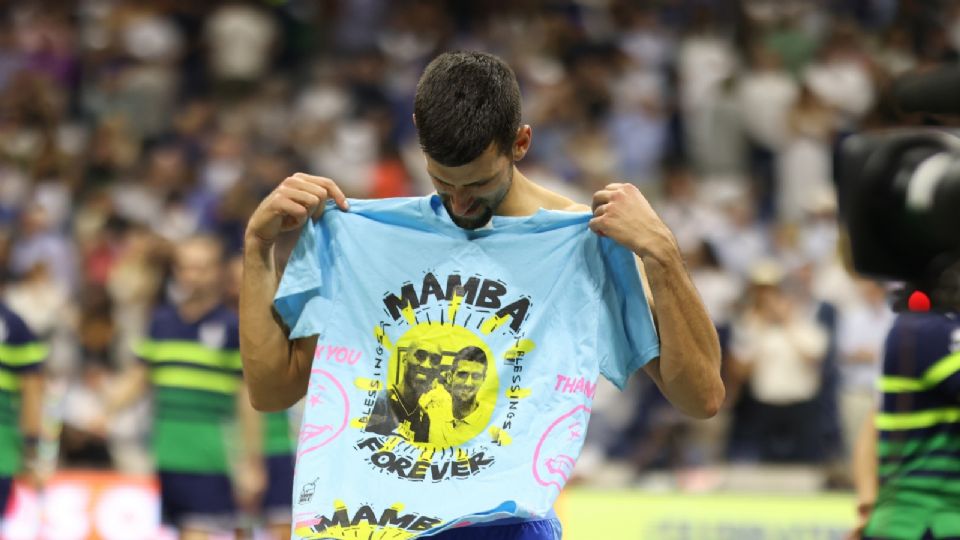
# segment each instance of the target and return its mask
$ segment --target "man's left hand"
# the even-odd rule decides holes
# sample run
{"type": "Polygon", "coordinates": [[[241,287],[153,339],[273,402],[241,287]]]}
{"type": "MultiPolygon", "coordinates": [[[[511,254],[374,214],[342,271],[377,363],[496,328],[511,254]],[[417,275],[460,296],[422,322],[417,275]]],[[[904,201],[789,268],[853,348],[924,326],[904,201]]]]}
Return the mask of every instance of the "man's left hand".
{"type": "Polygon", "coordinates": [[[594,216],[589,223],[589,227],[598,234],[609,237],[643,258],[649,255],[656,257],[667,250],[676,250],[676,244],[672,234],[636,186],[628,183],[612,183],[594,194],[592,204],[594,216]]]}

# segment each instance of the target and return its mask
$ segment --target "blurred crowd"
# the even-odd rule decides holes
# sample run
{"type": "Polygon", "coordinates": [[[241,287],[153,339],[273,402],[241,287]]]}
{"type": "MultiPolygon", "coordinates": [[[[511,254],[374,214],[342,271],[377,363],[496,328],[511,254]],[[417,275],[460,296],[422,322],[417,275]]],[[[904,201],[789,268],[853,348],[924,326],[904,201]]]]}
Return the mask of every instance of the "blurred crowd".
{"type": "Polygon", "coordinates": [[[600,391],[586,461],[625,463],[632,472],[733,462],[843,464],[852,438],[872,402],[884,334],[892,319],[884,285],[851,276],[838,231],[833,168],[839,141],[855,131],[894,124],[884,92],[893,77],[927,65],[955,61],[960,50],[960,2],[929,0],[542,0],[281,0],[254,2],[40,0],[0,3],[0,280],[3,300],[51,345],[47,415],[60,429],[60,465],[111,467],[133,472],[149,472],[147,401],[108,418],[102,392],[133,362],[133,347],[143,336],[151,308],[177,295],[170,279],[170,246],[199,232],[219,235],[233,258],[227,296],[236,303],[238,260],[246,218],[264,195],[291,172],[302,171],[334,178],[352,198],[422,195],[431,190],[411,119],[415,84],[425,64],[440,50],[479,49],[500,55],[515,69],[524,95],[523,121],[533,127],[533,149],[519,166],[527,176],[582,202],[610,181],[628,181],[638,185],[673,231],[722,339],[729,406],[712,422],[691,422],[671,410],[653,386],[638,377],[625,400],[600,391]]]}

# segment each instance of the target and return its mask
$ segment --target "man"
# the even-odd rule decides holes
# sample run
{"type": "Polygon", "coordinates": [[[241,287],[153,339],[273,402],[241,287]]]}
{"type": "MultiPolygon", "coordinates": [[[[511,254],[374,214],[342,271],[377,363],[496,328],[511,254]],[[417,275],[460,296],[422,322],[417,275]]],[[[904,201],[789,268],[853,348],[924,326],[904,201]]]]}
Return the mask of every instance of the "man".
{"type": "Polygon", "coordinates": [[[488,359],[483,350],[475,346],[467,346],[460,350],[454,358],[451,369],[447,375],[444,385],[449,393],[450,399],[443,406],[427,407],[427,412],[430,416],[430,442],[445,447],[456,446],[476,436],[483,428],[493,412],[493,404],[488,401],[477,399],[480,389],[486,378],[488,359]]]}
{"type": "Polygon", "coordinates": [[[854,475],[860,519],[853,538],[907,540],[960,538],[960,522],[957,511],[960,506],[960,484],[957,480],[957,465],[960,461],[960,311],[955,280],[951,292],[933,300],[934,311],[906,312],[898,314],[887,336],[883,351],[883,368],[879,383],[881,394],[877,412],[869,416],[862,427],[854,449],[854,475]]]}
{"type": "Polygon", "coordinates": [[[110,399],[110,408],[117,411],[153,386],[154,412],[153,442],[160,487],[162,518],[166,524],[177,527],[183,540],[202,540],[237,527],[238,504],[252,512],[264,485],[263,436],[258,415],[250,406],[243,380],[238,348],[237,316],[223,303],[224,257],[222,245],[215,237],[197,236],[178,243],[174,256],[174,304],[161,306],[153,314],[146,340],[137,347],[137,355],[142,362],[134,367],[110,399]],[[242,444],[231,443],[231,427],[236,417],[240,419],[242,444]],[[229,474],[233,459],[235,474],[233,480],[229,474]]]}
{"type": "Polygon", "coordinates": [[[37,466],[37,452],[41,426],[43,387],[42,364],[47,355],[47,348],[38,341],[22,319],[0,302],[0,523],[1,525],[11,497],[13,476],[23,474],[34,486],[39,485],[37,466]]]}
{"type": "Polygon", "coordinates": [[[367,431],[383,434],[390,434],[396,430],[407,439],[416,442],[427,442],[430,432],[430,419],[421,404],[421,399],[434,389],[439,374],[442,352],[436,344],[423,341],[410,343],[402,356],[402,384],[394,385],[389,388],[387,400],[378,399],[368,422],[367,431]]]}
{"type": "MultiPolygon", "coordinates": [[[[591,210],[528,180],[515,165],[529,150],[532,139],[531,126],[520,124],[520,91],[512,71],[498,58],[482,53],[465,52],[442,54],[428,66],[417,87],[414,120],[443,215],[433,211],[433,196],[422,205],[431,212],[419,227],[441,230],[453,237],[460,235],[455,229],[478,233],[498,218],[517,221],[523,230],[526,218],[537,215],[547,219],[560,219],[555,215],[543,216],[541,210],[584,212],[591,210]]],[[[634,253],[644,262],[659,322],[659,346],[647,350],[660,351],[658,357],[638,355],[638,361],[675,406],[690,415],[705,418],[717,413],[725,393],[719,375],[719,347],[715,330],[683,266],[674,238],[634,185],[611,184],[595,194],[589,228],[634,253]]],[[[301,398],[309,388],[317,335],[291,340],[271,308],[280,280],[273,251],[281,232],[299,229],[312,217],[320,217],[328,197],[348,216],[349,206],[343,193],[332,180],[298,173],[287,179],[261,203],[248,222],[241,303],[241,349],[254,407],[263,410],[281,409],[301,398]]],[[[496,538],[537,539],[559,538],[559,523],[554,519],[516,519],[496,527],[496,538]]],[[[467,526],[437,534],[438,539],[494,538],[492,528],[467,526]]],[[[621,299],[627,309],[638,303],[646,314],[646,301],[640,291],[637,297],[621,299]]],[[[558,433],[558,444],[583,432],[574,421],[568,434],[558,433]]],[[[515,364],[526,354],[522,348],[509,354],[506,360],[515,364]]],[[[578,385],[558,383],[559,391],[577,392],[578,385]]],[[[585,409],[580,406],[557,421],[564,421],[585,409]]],[[[534,276],[544,269],[531,266],[525,271],[534,276]]],[[[423,471],[417,468],[402,473],[412,477],[423,471]]],[[[551,447],[538,454],[549,460],[551,447]]],[[[459,297],[452,293],[451,312],[459,297]]],[[[503,424],[491,430],[500,435],[503,424]]],[[[550,485],[550,479],[541,479],[542,485],[550,485]]],[[[364,487],[374,493],[375,484],[364,487]]],[[[630,269],[636,282],[636,267],[630,269]]],[[[493,325],[504,321],[494,318],[493,325]]]]}

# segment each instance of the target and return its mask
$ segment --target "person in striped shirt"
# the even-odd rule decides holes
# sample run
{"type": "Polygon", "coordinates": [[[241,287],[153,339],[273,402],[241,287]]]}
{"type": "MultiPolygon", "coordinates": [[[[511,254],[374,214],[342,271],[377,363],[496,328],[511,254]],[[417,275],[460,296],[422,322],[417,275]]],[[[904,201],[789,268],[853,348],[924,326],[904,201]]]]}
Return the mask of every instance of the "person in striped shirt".
{"type": "Polygon", "coordinates": [[[879,384],[881,395],[880,408],[860,439],[857,471],[862,517],[865,521],[862,538],[903,540],[960,538],[960,315],[956,312],[902,313],[886,338],[883,371],[879,384]]]}
{"type": "Polygon", "coordinates": [[[1,524],[9,503],[14,475],[24,474],[31,483],[39,486],[40,478],[36,468],[37,450],[41,425],[43,386],[42,365],[48,353],[46,346],[39,342],[23,320],[6,306],[0,303],[0,522],[1,524]]]}
{"type": "Polygon", "coordinates": [[[123,406],[152,386],[154,407],[153,446],[160,488],[162,517],[165,523],[177,527],[183,540],[203,539],[239,526],[238,506],[253,512],[264,488],[263,440],[262,425],[247,396],[238,347],[238,320],[235,312],[226,306],[223,299],[224,255],[221,243],[214,237],[198,236],[179,243],[175,249],[173,304],[158,307],[152,316],[147,337],[135,350],[141,363],[134,367],[111,400],[114,410],[123,406]],[[239,418],[240,433],[235,432],[239,418]]]}

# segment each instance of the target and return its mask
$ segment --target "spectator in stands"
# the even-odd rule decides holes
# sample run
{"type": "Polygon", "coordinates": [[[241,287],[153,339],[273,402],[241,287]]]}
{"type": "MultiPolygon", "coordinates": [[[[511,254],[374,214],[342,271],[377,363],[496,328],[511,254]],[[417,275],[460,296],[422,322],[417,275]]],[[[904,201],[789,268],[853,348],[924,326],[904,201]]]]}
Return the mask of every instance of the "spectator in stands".
{"type": "Polygon", "coordinates": [[[153,386],[154,393],[153,441],[160,487],[162,515],[165,522],[178,528],[184,540],[200,539],[238,527],[238,507],[251,511],[261,496],[264,485],[264,470],[259,415],[252,409],[241,375],[237,315],[223,304],[224,255],[221,243],[216,238],[199,236],[180,242],[175,249],[174,265],[173,302],[155,309],[146,338],[136,349],[142,364],[131,367],[127,377],[110,396],[110,408],[117,411],[153,386]],[[239,445],[230,441],[228,426],[239,418],[241,428],[239,445]],[[232,479],[228,448],[238,445],[241,454],[234,459],[232,479]]]}
{"type": "Polygon", "coordinates": [[[812,462],[818,460],[819,426],[815,397],[820,386],[820,365],[827,346],[827,333],[802,313],[782,288],[785,272],[776,262],[764,260],[756,264],[750,272],[751,287],[749,304],[741,319],[735,324],[732,350],[755,402],[755,410],[752,418],[757,436],[757,459],[770,462],[812,462]]]}

